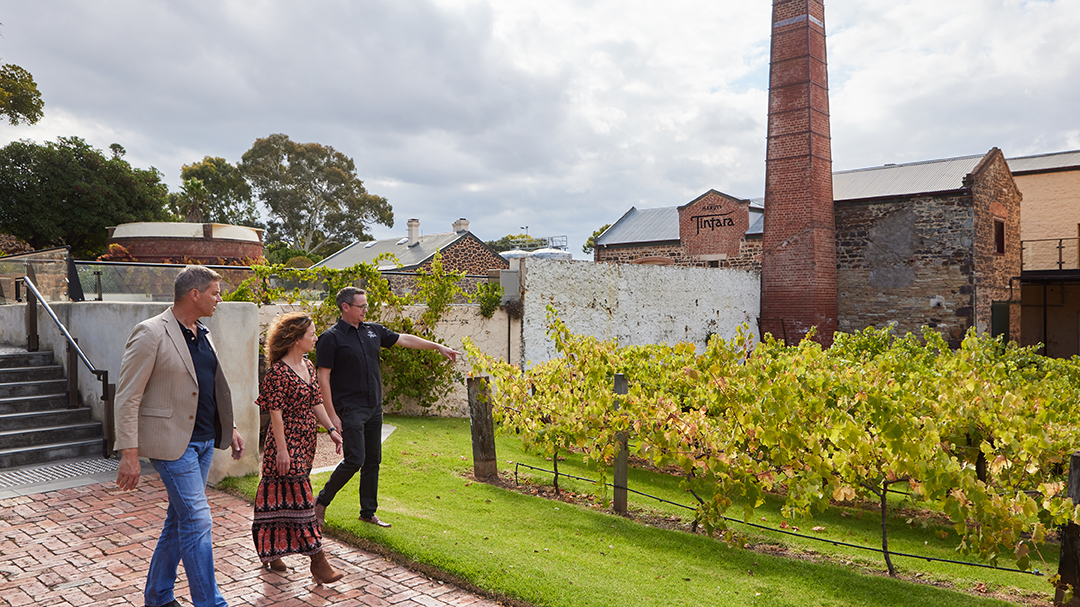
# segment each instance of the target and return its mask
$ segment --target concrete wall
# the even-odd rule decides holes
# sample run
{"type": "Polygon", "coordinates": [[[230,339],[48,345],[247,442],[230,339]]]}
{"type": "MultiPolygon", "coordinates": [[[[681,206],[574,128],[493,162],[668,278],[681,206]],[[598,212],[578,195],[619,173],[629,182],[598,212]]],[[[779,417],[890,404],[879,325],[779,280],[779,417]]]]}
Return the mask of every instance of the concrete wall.
{"type": "MultiPolygon", "coordinates": [[[[231,384],[236,425],[250,448],[240,461],[232,460],[229,451],[216,451],[209,481],[214,482],[226,476],[242,475],[259,471],[257,448],[259,417],[254,401],[258,393],[258,314],[254,303],[224,302],[218,305],[214,317],[202,319],[211,332],[222,367],[231,384]]],[[[121,361],[127,340],[136,324],[167,309],[168,304],[150,303],[81,302],[50,304],[59,319],[78,340],[80,347],[96,368],[109,370],[109,383],[118,383],[121,361]]],[[[26,347],[25,304],[0,306],[0,343],[26,347]]],[[[52,350],[57,363],[64,365],[68,374],[65,340],[43,308],[38,306],[38,330],[41,350],[52,350]]],[[[80,362],[79,369],[79,391],[84,404],[91,408],[95,419],[104,421],[104,409],[101,397],[101,383],[80,362]]]]}
{"type": "Polygon", "coordinates": [[[746,323],[756,335],[760,303],[760,285],[757,273],[742,270],[666,267],[569,261],[522,259],[522,283],[524,310],[521,351],[518,360],[523,364],[535,364],[556,357],[554,345],[546,335],[546,305],[552,304],[573,333],[592,335],[604,340],[616,339],[623,345],[690,342],[703,349],[708,332],[727,338],[734,337],[739,325],[746,323]]]}

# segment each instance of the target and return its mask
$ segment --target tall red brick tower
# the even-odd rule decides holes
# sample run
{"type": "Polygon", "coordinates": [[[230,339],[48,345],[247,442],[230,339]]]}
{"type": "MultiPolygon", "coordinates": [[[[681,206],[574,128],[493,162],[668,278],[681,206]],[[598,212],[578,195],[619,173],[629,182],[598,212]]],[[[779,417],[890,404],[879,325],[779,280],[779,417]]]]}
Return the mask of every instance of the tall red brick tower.
{"type": "Polygon", "coordinates": [[[828,346],[837,327],[837,293],[831,152],[823,0],[773,0],[773,10],[761,291],[761,330],[790,343],[798,342],[814,325],[818,328],[816,340],[828,346]]]}

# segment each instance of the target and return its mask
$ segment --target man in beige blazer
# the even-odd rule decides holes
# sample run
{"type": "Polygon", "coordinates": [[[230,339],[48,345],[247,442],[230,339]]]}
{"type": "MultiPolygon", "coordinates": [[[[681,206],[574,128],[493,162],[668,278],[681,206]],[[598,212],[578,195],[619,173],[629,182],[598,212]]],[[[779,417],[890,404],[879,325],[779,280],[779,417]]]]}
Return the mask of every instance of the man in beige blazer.
{"type": "Polygon", "coordinates": [[[220,297],[220,274],[202,266],[187,266],[175,279],[173,307],[135,326],[124,352],[116,397],[116,449],[122,453],[116,484],[124,491],[136,489],[141,471],[139,456],[149,458],[165,485],[169,501],[166,518],[149,568],[144,597],[147,607],[179,606],[173,594],[178,564],[183,560],[193,604],[197,607],[228,607],[218,589],[214,573],[211,532],[212,522],[205,489],[214,449],[232,448],[232,456],[237,460],[244,454],[244,442],[233,423],[231,394],[207,329],[197,319],[212,316],[220,297]]]}

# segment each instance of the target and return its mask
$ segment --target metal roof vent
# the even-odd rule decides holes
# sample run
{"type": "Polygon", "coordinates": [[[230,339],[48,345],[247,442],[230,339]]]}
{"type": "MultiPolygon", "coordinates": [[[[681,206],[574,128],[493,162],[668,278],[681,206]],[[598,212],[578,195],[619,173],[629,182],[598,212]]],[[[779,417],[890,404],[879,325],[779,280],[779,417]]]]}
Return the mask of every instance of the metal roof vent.
{"type": "Polygon", "coordinates": [[[372,241],[366,244],[365,244],[364,248],[370,248],[376,245],[377,243],[377,241],[372,241]]]}
{"type": "Polygon", "coordinates": [[[396,245],[399,245],[404,244],[409,241],[409,238],[407,237],[403,237],[405,238],[401,238],[398,242],[397,240],[396,245]]]}

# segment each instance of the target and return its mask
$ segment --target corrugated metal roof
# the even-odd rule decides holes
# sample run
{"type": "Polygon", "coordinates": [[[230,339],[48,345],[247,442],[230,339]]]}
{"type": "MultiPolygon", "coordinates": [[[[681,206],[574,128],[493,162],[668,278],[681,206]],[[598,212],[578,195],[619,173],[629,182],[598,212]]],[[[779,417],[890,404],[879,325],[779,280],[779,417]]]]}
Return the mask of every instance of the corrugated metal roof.
{"type": "Polygon", "coordinates": [[[1069,151],[1021,157],[1006,159],[1011,171],[1015,173],[1060,169],[1065,168],[1080,168],[1080,150],[1069,151]]]}
{"type": "Polygon", "coordinates": [[[955,190],[962,188],[964,179],[977,165],[984,158],[985,154],[954,158],[899,164],[845,171],[833,172],[833,192],[835,201],[907,195],[955,190]]]}
{"type": "Polygon", "coordinates": [[[679,229],[678,206],[638,210],[634,206],[596,240],[596,244],[600,246],[647,242],[680,241],[679,229]]]}
{"type": "MultiPolygon", "coordinates": [[[[666,207],[640,210],[633,207],[597,239],[596,246],[635,244],[649,242],[680,241],[678,207],[666,207]]],[[[746,235],[761,235],[763,230],[763,212],[762,199],[750,199],[749,226],[746,235]]]]}
{"type": "MultiPolygon", "coordinates": [[[[355,242],[314,265],[337,269],[343,269],[359,263],[370,263],[381,254],[387,252],[394,254],[401,263],[403,268],[411,268],[419,265],[434,255],[437,250],[443,249],[464,236],[469,232],[431,234],[420,236],[416,245],[411,247],[404,243],[408,238],[395,238],[372,241],[355,242]]],[[[380,269],[392,269],[396,267],[387,262],[381,262],[380,269]]]]}

